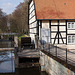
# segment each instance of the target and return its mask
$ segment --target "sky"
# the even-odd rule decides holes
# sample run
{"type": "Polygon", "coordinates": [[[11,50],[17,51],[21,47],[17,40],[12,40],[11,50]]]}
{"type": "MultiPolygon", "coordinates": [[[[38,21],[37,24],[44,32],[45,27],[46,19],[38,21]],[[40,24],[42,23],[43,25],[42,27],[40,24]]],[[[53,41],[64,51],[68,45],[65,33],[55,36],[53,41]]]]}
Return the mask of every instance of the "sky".
{"type": "Polygon", "coordinates": [[[5,12],[7,14],[11,14],[15,9],[15,8],[20,2],[24,2],[24,0],[0,0],[0,7],[4,13],[5,12]]]}

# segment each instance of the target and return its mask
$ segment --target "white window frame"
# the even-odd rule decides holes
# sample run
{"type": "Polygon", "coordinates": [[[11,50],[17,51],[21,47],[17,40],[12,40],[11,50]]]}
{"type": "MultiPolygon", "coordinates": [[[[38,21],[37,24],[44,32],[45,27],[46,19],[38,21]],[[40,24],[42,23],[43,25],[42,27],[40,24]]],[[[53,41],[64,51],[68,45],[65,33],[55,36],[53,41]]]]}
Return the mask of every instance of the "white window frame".
{"type": "Polygon", "coordinates": [[[67,29],[75,29],[75,22],[71,22],[67,22],[67,29]],[[72,28],[72,24],[74,23],[74,28],[72,28]],[[69,28],[69,23],[70,23],[70,27],[69,28]]]}
{"type": "Polygon", "coordinates": [[[68,44],[75,44],[75,39],[73,43],[73,36],[75,37],[75,35],[71,35],[67,35],[67,44],[68,44]],[[71,43],[69,43],[69,39],[68,41],[69,37],[68,39],[69,36],[71,37],[71,43]]]}

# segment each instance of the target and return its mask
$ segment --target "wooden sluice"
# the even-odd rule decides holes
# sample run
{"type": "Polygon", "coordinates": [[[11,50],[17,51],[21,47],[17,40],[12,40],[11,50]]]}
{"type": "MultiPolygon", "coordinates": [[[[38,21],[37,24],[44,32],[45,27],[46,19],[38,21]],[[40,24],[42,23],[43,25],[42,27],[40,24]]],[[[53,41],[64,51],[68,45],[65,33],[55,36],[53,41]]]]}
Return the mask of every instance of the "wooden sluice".
{"type": "Polygon", "coordinates": [[[39,57],[40,59],[39,55],[39,51],[38,51],[34,49],[25,49],[22,51],[17,53],[17,56],[15,61],[16,63],[15,62],[16,66],[15,64],[16,68],[23,68],[28,67],[39,66],[40,65],[39,62],[39,57]]]}

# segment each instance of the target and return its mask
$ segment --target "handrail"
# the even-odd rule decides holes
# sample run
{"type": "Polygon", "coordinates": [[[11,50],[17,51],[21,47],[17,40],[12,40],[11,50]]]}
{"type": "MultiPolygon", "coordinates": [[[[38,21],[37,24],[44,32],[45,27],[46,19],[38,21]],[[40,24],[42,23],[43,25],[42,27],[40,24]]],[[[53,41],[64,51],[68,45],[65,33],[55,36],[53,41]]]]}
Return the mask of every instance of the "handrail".
{"type": "Polygon", "coordinates": [[[68,63],[72,62],[71,63],[71,65],[74,65],[75,67],[75,64],[72,64],[73,63],[75,63],[75,58],[72,58],[72,56],[75,57],[75,53],[70,51],[69,52],[67,48],[61,48],[57,46],[53,46],[55,45],[50,43],[45,43],[41,44],[41,40],[38,39],[38,37],[35,38],[39,41],[37,41],[38,45],[38,49],[40,50],[44,50],[53,55],[57,57],[58,59],[60,55],[60,59],[64,60],[65,58],[65,62],[68,63]],[[64,59],[61,58],[63,57],[64,59]],[[69,61],[70,61],[70,62],[69,62],[69,61]]]}

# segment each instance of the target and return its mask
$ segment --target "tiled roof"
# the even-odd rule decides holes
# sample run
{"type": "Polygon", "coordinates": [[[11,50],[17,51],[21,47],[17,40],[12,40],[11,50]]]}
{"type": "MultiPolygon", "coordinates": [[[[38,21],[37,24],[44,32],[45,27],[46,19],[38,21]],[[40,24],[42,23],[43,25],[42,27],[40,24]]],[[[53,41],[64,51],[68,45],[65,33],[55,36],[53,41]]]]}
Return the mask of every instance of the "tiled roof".
{"type": "Polygon", "coordinates": [[[75,0],[33,0],[35,1],[35,5],[36,11],[37,19],[75,19],[75,0]]]}

